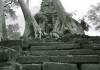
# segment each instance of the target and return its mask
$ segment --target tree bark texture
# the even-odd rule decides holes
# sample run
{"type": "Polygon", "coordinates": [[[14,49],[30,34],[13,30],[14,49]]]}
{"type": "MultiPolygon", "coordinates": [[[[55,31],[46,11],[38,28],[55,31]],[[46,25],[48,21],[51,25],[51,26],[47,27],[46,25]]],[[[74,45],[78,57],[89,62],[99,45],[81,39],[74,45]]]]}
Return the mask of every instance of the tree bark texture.
{"type": "Polygon", "coordinates": [[[25,4],[24,0],[18,0],[19,3],[23,13],[25,20],[25,28],[24,35],[23,36],[27,38],[34,37],[36,37],[36,33],[37,33],[41,32],[41,28],[40,27],[37,23],[35,19],[30,11],[28,6],[25,4]]]}

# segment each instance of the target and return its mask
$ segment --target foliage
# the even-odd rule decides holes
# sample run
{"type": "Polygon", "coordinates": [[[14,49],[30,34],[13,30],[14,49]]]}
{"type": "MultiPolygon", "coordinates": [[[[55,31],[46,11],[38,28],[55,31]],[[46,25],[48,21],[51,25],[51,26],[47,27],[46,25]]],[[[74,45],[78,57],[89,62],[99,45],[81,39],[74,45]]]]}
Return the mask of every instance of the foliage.
{"type": "Polygon", "coordinates": [[[19,30],[20,28],[18,24],[9,24],[7,28],[8,34],[8,38],[13,40],[14,39],[15,40],[20,38],[20,31],[19,30]]]}
{"type": "Polygon", "coordinates": [[[4,0],[4,7],[5,7],[4,11],[6,15],[11,15],[9,16],[13,18],[11,19],[16,19],[17,17],[14,10],[13,11],[13,7],[18,6],[19,5],[17,1],[18,0],[4,0]]]}
{"type": "Polygon", "coordinates": [[[87,15],[88,19],[90,22],[91,23],[94,25],[97,25],[96,30],[99,30],[100,28],[100,3],[96,4],[98,5],[92,5],[90,10],[88,11],[87,15]]]}

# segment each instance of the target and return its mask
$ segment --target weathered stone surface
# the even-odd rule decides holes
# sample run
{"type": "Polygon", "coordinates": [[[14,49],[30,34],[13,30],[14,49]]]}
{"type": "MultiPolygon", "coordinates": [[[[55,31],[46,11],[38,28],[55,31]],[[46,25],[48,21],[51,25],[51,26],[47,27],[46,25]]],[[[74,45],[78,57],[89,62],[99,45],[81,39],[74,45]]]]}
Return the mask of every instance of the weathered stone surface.
{"type": "Polygon", "coordinates": [[[9,59],[9,54],[7,49],[5,49],[5,50],[0,48],[0,63],[5,62],[7,62],[9,59]]]}
{"type": "Polygon", "coordinates": [[[86,49],[95,49],[100,50],[100,44],[85,44],[85,43],[81,45],[81,48],[86,49]]]}
{"type": "Polygon", "coordinates": [[[1,68],[0,66],[0,70],[10,70],[11,66],[2,66],[1,68]]]}
{"type": "Polygon", "coordinates": [[[0,42],[0,46],[21,46],[22,45],[22,41],[20,40],[5,40],[7,41],[2,41],[0,42]]]}
{"type": "Polygon", "coordinates": [[[15,70],[21,70],[21,65],[17,64],[16,63],[15,70]]]}
{"type": "Polygon", "coordinates": [[[100,56],[100,50],[95,50],[95,53],[100,56]]]}
{"type": "Polygon", "coordinates": [[[58,63],[51,63],[47,62],[49,63],[44,63],[43,66],[43,70],[77,70],[77,65],[75,64],[70,64],[58,63]]]}
{"type": "Polygon", "coordinates": [[[0,46],[4,46],[2,47],[13,49],[17,51],[21,51],[22,47],[21,48],[22,44],[22,41],[20,40],[9,40],[5,41],[1,41],[0,43],[0,46]]]}
{"type": "Polygon", "coordinates": [[[0,63],[0,70],[20,70],[20,64],[18,64],[14,62],[7,62],[5,63],[0,63]]]}
{"type": "Polygon", "coordinates": [[[7,61],[16,59],[16,58],[19,54],[20,53],[16,51],[16,50],[8,48],[3,47],[1,48],[0,49],[0,62],[7,62],[7,61]]]}
{"type": "Polygon", "coordinates": [[[39,42],[29,41],[28,44],[30,44],[34,46],[47,46],[54,45],[65,44],[64,42],[39,42]]]}
{"type": "Polygon", "coordinates": [[[100,64],[82,64],[81,69],[82,70],[100,70],[100,64]]]}
{"type": "Polygon", "coordinates": [[[54,44],[56,45],[46,46],[32,46],[31,48],[32,52],[34,50],[60,50],[73,49],[79,49],[81,47],[77,44],[54,44]]]}
{"type": "Polygon", "coordinates": [[[99,56],[95,55],[68,55],[66,56],[52,56],[48,59],[52,62],[58,62],[71,63],[99,63],[99,56]]]}
{"type": "Polygon", "coordinates": [[[0,70],[6,70],[4,69],[8,70],[7,69],[9,70],[11,66],[11,64],[9,63],[3,62],[5,63],[0,63],[0,70]]]}
{"type": "Polygon", "coordinates": [[[98,53],[99,55],[99,51],[95,50],[85,49],[74,49],[72,50],[35,50],[30,52],[31,55],[34,56],[60,56],[73,55],[96,55],[98,53]]]}
{"type": "Polygon", "coordinates": [[[30,64],[37,63],[41,63],[49,61],[48,58],[49,57],[36,56],[21,56],[17,58],[16,61],[17,62],[21,64],[30,64]]]}
{"type": "Polygon", "coordinates": [[[68,63],[99,63],[99,56],[95,55],[68,55],[66,56],[47,56],[49,57],[43,56],[22,56],[17,58],[19,59],[16,60],[18,63],[25,64],[40,63],[47,62],[55,62],[68,63]]]}
{"type": "Polygon", "coordinates": [[[17,56],[20,54],[19,52],[13,49],[10,48],[7,48],[7,47],[2,47],[2,48],[0,48],[0,59],[2,61],[6,60],[6,61],[15,60],[17,56]],[[2,59],[2,60],[1,59],[2,59]]]}
{"type": "Polygon", "coordinates": [[[39,64],[25,64],[27,65],[23,65],[22,68],[24,70],[41,70],[41,65],[39,64]]]}

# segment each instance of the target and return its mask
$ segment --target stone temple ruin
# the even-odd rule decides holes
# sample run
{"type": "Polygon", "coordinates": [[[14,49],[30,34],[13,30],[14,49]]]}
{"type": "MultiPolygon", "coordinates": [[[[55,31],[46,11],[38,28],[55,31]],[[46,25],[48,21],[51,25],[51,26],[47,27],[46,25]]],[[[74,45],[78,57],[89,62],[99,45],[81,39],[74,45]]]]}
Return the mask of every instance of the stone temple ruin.
{"type": "Polygon", "coordinates": [[[46,26],[41,28],[44,28],[47,33],[52,32],[59,32],[59,34],[63,34],[64,30],[68,30],[73,34],[79,34],[83,35],[84,34],[84,30],[82,28],[81,24],[71,17],[70,16],[69,14],[64,11],[66,10],[64,10],[62,5],[60,1],[58,0],[43,0],[41,6],[41,8],[40,12],[36,15],[40,16],[38,15],[42,16],[41,15],[44,17],[43,22],[42,24],[41,22],[41,18],[37,18],[37,20],[38,24],[40,20],[40,26],[41,24],[46,26]],[[58,29],[56,28],[59,27],[58,29]]]}
{"type": "MultiPolygon", "coordinates": [[[[100,37],[92,37],[84,35],[84,31],[83,31],[81,26],[77,21],[72,18],[66,13],[66,15],[65,15],[67,19],[64,21],[68,21],[65,23],[71,24],[69,25],[64,26],[60,26],[63,28],[64,27],[69,30],[71,31],[71,33],[74,35],[67,35],[58,40],[54,41],[40,41],[26,40],[28,41],[22,40],[13,40],[1,41],[0,44],[0,70],[100,70],[100,37]],[[69,29],[69,28],[71,25],[71,28],[69,29]],[[69,27],[67,28],[66,28],[67,26],[69,27]],[[74,33],[73,31],[74,29],[74,33]]],[[[44,26],[43,29],[48,28],[49,24],[51,27],[50,28],[45,30],[47,32],[54,31],[52,30],[57,31],[57,30],[52,29],[52,25],[54,25],[58,23],[63,22],[59,12],[61,12],[60,10],[58,13],[58,11],[54,9],[57,8],[54,3],[56,1],[58,2],[57,4],[61,6],[58,0],[43,0],[40,12],[38,14],[40,17],[42,14],[43,19],[41,21],[40,19],[42,18],[36,17],[35,17],[40,26],[47,24],[45,23],[48,23],[48,25],[44,26]],[[40,23],[38,22],[42,22],[42,24],[40,23]],[[38,19],[40,20],[37,20],[38,19]]],[[[62,17],[64,12],[64,10],[61,15],[62,17]]],[[[62,32],[64,31],[60,31],[62,32]]]]}

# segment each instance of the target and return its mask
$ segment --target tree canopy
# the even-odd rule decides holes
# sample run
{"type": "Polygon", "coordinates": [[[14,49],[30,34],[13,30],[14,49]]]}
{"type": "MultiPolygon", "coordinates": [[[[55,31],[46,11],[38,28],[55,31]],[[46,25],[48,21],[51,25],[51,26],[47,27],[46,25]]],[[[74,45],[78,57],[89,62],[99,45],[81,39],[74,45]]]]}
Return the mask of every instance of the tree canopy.
{"type": "Polygon", "coordinates": [[[87,15],[88,19],[90,22],[91,23],[94,25],[96,25],[96,28],[94,29],[99,30],[100,28],[100,3],[96,4],[98,5],[91,5],[91,9],[88,11],[87,15]]]}

